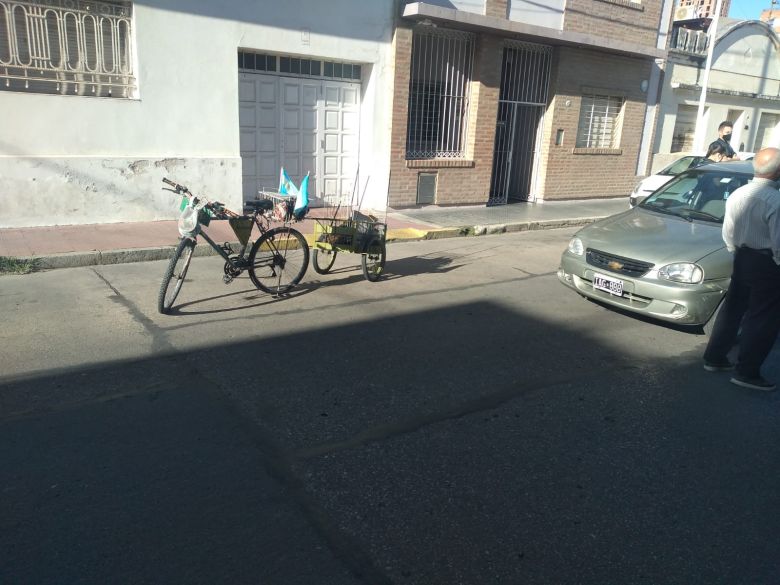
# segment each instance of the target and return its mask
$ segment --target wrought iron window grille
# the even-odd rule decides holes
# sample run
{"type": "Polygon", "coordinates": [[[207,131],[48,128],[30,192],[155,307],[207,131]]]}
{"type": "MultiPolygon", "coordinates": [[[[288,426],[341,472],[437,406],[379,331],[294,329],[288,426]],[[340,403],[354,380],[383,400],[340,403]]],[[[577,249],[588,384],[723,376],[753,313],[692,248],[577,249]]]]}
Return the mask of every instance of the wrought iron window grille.
{"type": "Polygon", "coordinates": [[[581,103],[576,148],[603,148],[611,149],[619,147],[619,137],[624,99],[621,97],[601,95],[583,95],[581,103]]]}
{"type": "Polygon", "coordinates": [[[406,158],[411,160],[434,158],[463,158],[465,154],[466,135],[468,124],[469,101],[474,55],[474,37],[469,33],[424,27],[414,31],[410,72],[410,88],[408,108],[406,158]]]}
{"type": "Polygon", "coordinates": [[[37,93],[106,97],[135,98],[137,83],[134,70],[132,18],[132,2],[119,2],[83,0],[14,0],[0,0],[0,90],[37,93]]]}

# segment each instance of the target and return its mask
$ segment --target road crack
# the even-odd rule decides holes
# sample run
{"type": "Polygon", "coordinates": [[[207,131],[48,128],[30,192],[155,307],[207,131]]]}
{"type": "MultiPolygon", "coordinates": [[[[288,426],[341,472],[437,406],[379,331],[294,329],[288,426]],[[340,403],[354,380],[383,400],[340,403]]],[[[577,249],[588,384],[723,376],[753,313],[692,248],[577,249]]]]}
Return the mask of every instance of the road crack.
{"type": "MultiPolygon", "coordinates": [[[[576,376],[569,373],[552,378],[548,377],[535,383],[525,384],[513,383],[507,385],[503,390],[463,402],[430,414],[368,428],[345,440],[319,444],[295,451],[292,455],[301,460],[305,460],[355,448],[416,432],[422,429],[439,423],[466,417],[483,412],[493,410],[519,397],[555,386],[565,385],[601,376],[602,371],[595,371],[586,375],[578,374],[576,376]]],[[[611,371],[615,373],[634,370],[635,366],[614,367],[611,371]]]]}

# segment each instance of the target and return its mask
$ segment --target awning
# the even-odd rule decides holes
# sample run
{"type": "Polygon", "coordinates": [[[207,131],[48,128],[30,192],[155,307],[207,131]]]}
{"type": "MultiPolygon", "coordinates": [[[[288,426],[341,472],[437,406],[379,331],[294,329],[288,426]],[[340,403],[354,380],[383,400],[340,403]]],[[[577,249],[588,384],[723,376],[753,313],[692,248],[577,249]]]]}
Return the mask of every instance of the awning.
{"type": "Polygon", "coordinates": [[[404,6],[403,17],[420,22],[428,21],[448,26],[456,29],[493,34],[515,39],[521,39],[546,45],[577,47],[636,57],[652,59],[666,59],[667,51],[651,46],[637,44],[590,34],[559,30],[488,16],[437,6],[423,2],[413,2],[404,6]]]}

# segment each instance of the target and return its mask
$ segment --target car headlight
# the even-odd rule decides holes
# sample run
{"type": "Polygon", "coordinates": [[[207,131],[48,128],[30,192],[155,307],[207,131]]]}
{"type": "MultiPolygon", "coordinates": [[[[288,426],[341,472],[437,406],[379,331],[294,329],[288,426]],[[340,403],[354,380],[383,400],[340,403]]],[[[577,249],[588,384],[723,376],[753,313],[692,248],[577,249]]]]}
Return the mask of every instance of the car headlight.
{"type": "Polygon", "coordinates": [[[570,240],[568,247],[568,251],[573,254],[581,257],[584,253],[584,245],[579,237],[575,237],[570,240]]]}
{"type": "Polygon", "coordinates": [[[703,278],[703,271],[698,265],[691,263],[673,263],[660,268],[658,272],[658,277],[668,280],[688,284],[696,284],[701,282],[703,278]]]}

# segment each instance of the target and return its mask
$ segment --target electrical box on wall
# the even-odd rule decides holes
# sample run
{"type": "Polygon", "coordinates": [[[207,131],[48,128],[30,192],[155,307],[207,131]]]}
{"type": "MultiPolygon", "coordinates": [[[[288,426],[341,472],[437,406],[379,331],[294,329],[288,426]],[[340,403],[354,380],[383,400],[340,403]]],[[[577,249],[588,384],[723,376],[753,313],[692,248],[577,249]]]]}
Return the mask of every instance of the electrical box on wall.
{"type": "Polygon", "coordinates": [[[437,182],[437,173],[421,173],[418,175],[417,196],[417,204],[431,204],[435,203],[437,182]]]}

